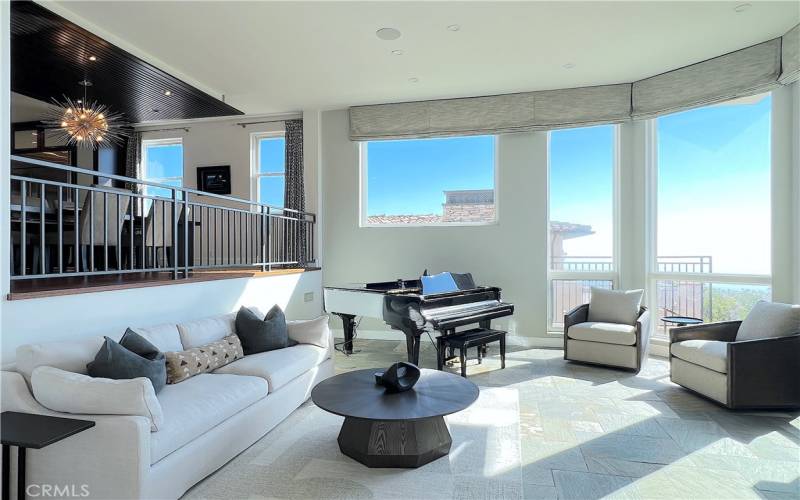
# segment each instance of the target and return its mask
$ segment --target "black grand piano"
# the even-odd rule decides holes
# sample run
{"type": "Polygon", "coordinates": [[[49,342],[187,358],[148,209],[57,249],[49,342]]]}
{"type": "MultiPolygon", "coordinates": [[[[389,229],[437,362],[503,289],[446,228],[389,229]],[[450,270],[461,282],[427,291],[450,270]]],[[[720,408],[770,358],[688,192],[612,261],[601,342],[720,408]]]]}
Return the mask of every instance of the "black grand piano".
{"type": "Polygon", "coordinates": [[[476,286],[470,274],[443,273],[433,278],[448,274],[451,279],[441,279],[433,286],[427,286],[430,282],[427,276],[416,279],[325,287],[324,294],[325,310],[340,317],[343,323],[344,339],[342,350],[347,354],[352,353],[357,317],[369,317],[381,319],[393,328],[401,330],[406,336],[408,361],[415,364],[419,363],[420,338],[424,333],[452,335],[457,327],[474,324],[486,329],[490,328],[491,319],[513,315],[514,305],[501,301],[501,288],[488,286],[476,286]]]}

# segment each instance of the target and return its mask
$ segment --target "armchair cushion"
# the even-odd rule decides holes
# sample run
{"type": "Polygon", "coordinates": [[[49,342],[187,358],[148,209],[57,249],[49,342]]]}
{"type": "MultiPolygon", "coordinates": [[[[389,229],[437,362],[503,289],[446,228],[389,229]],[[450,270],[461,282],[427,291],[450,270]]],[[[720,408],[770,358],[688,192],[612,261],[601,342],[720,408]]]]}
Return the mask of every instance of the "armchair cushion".
{"type": "Polygon", "coordinates": [[[630,325],[610,323],[592,322],[585,322],[570,326],[567,332],[568,337],[573,339],[611,344],[626,345],[636,345],[636,340],[635,327],[630,325]]]}
{"type": "Polygon", "coordinates": [[[309,344],[328,349],[331,336],[329,326],[329,317],[324,315],[312,320],[287,321],[287,330],[289,339],[301,344],[309,344]]]}
{"type": "Polygon", "coordinates": [[[687,340],[671,344],[670,351],[672,355],[683,360],[724,374],[728,372],[727,354],[728,344],[727,342],[708,340],[687,340]]]}
{"type": "Polygon", "coordinates": [[[740,326],[736,336],[736,341],[788,336],[800,332],[800,305],[796,305],[758,301],[740,326]]]}
{"type": "Polygon", "coordinates": [[[588,313],[588,322],[615,323],[629,325],[634,325],[639,315],[641,300],[642,300],[643,290],[633,290],[629,291],[615,290],[610,290],[592,287],[591,290],[591,296],[588,313]]]}

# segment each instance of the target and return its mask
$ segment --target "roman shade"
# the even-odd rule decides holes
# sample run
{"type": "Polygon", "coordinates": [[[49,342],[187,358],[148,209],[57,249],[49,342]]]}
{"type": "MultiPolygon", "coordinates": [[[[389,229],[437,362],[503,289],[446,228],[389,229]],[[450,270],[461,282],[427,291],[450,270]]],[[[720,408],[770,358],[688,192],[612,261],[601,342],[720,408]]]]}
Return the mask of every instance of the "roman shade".
{"type": "Polygon", "coordinates": [[[352,140],[367,140],[436,137],[506,133],[557,128],[621,122],[629,119],[631,84],[612,85],[532,92],[491,96],[363,106],[350,108],[350,136],[352,140]]]}
{"type": "Polygon", "coordinates": [[[632,117],[636,119],[647,118],[691,108],[724,101],[767,91],[776,86],[781,66],[781,39],[777,38],[772,40],[721,56],[633,83],[633,108],[632,117]]]}
{"type": "Polygon", "coordinates": [[[782,37],[782,72],[780,78],[780,82],[785,85],[791,83],[800,79],[800,23],[782,37]]]}
{"type": "Polygon", "coordinates": [[[631,83],[476,97],[358,106],[350,108],[350,139],[354,141],[440,137],[519,132],[619,123],[632,119],[646,119],[683,110],[766,92],[782,84],[788,84],[800,79],[800,24],[783,36],[714,58],[631,83]]]}

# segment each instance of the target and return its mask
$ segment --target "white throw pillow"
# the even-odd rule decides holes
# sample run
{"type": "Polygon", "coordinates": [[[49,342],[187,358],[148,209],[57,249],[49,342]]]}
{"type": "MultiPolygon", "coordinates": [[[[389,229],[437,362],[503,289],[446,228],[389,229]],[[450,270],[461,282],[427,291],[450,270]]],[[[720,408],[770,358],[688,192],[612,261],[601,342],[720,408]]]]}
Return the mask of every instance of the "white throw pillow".
{"type": "Polygon", "coordinates": [[[800,332],[800,305],[796,305],[758,301],[751,311],[742,322],[738,330],[736,338],[737,341],[788,336],[800,332]]]}
{"type": "Polygon", "coordinates": [[[613,323],[631,325],[635,324],[639,315],[639,311],[643,294],[643,289],[626,291],[620,290],[611,290],[591,287],[591,296],[588,314],[588,322],[594,322],[613,323]]]}
{"type": "Polygon", "coordinates": [[[48,366],[40,366],[33,371],[31,382],[34,396],[39,403],[53,411],[78,414],[115,415],[138,415],[150,419],[152,431],[158,431],[164,420],[162,409],[150,380],[144,377],[120,380],[97,378],[48,366]]]}
{"type": "Polygon", "coordinates": [[[301,344],[312,344],[324,348],[328,348],[330,336],[329,323],[329,317],[324,315],[312,320],[288,321],[287,326],[288,334],[289,338],[301,344]]]}

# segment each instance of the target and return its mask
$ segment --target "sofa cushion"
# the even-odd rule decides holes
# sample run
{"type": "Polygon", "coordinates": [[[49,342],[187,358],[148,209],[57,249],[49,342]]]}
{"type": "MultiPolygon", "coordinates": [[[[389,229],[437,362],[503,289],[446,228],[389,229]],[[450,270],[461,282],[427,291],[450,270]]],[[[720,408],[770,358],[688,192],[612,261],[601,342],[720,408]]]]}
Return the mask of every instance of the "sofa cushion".
{"type": "Polygon", "coordinates": [[[796,305],[758,301],[751,311],[742,322],[736,336],[736,341],[759,339],[773,337],[781,337],[800,333],[800,305],[796,305]]]}
{"type": "Polygon", "coordinates": [[[329,318],[326,314],[315,319],[311,320],[291,321],[287,322],[288,337],[292,340],[301,344],[312,344],[324,348],[329,348],[331,336],[329,325],[329,318]]]}
{"type": "Polygon", "coordinates": [[[166,353],[166,375],[168,384],[176,384],[196,375],[209,372],[243,357],[242,345],[238,336],[230,335],[218,341],[183,351],[166,353]]]}
{"type": "MultiPolygon", "coordinates": [[[[92,361],[105,340],[103,336],[93,336],[69,341],[27,344],[16,347],[16,367],[30,385],[32,372],[39,366],[50,366],[71,372],[85,374],[87,373],[86,364],[92,361]]],[[[112,334],[111,338],[115,338],[112,334]]]]}
{"type": "Polygon", "coordinates": [[[672,355],[686,361],[715,371],[721,373],[727,373],[727,342],[703,340],[687,340],[671,344],[670,351],[672,355]]]}
{"type": "Polygon", "coordinates": [[[163,412],[164,421],[158,432],[151,433],[151,463],[154,463],[256,402],[267,396],[269,387],[263,378],[234,375],[200,374],[179,384],[167,385],[157,396],[163,412]]]}
{"type": "Polygon", "coordinates": [[[287,330],[285,315],[278,305],[274,305],[264,317],[243,306],[237,313],[235,321],[236,333],[241,340],[245,354],[249,355],[272,350],[285,348],[290,345],[287,330]]]}
{"type": "Polygon", "coordinates": [[[132,330],[128,329],[118,343],[107,337],[93,361],[87,364],[87,371],[90,376],[117,380],[144,377],[150,380],[156,393],[162,389],[166,383],[166,376],[165,355],[161,352],[154,345],[132,330]]]}
{"type": "Polygon", "coordinates": [[[174,351],[180,351],[184,349],[178,329],[176,324],[164,324],[147,327],[132,327],[131,329],[143,337],[157,347],[161,352],[174,351]]]}
{"type": "Polygon", "coordinates": [[[265,379],[269,385],[269,392],[274,392],[284,385],[307,371],[312,369],[330,357],[328,349],[308,344],[300,344],[292,347],[245,356],[244,358],[216,370],[214,374],[230,374],[256,376],[265,379]]]}
{"type": "Polygon", "coordinates": [[[568,337],[574,339],[579,340],[622,345],[636,345],[635,326],[615,323],[587,322],[570,326],[568,330],[568,337]]]}
{"type": "Polygon", "coordinates": [[[179,332],[182,345],[182,349],[189,349],[207,344],[221,339],[235,333],[235,313],[231,313],[222,315],[210,317],[178,324],[177,328],[179,332]]]}
{"type": "Polygon", "coordinates": [[[610,290],[592,287],[588,315],[588,322],[618,323],[629,325],[634,325],[639,315],[639,311],[643,294],[643,290],[632,290],[628,291],[618,290],[610,290]]]}
{"type": "Polygon", "coordinates": [[[103,415],[135,415],[147,417],[154,432],[162,428],[164,419],[162,410],[151,383],[147,378],[142,377],[130,379],[116,380],[105,378],[94,378],[87,375],[71,372],[48,366],[40,366],[33,371],[31,385],[34,396],[39,403],[53,411],[76,414],[103,415]]]}

